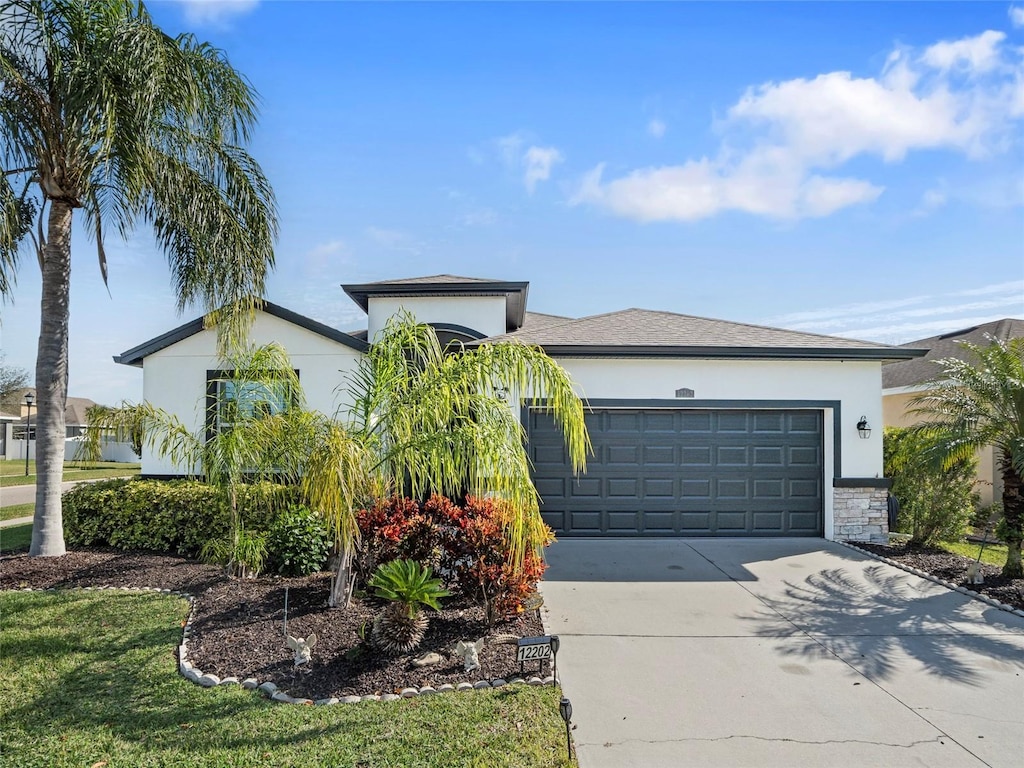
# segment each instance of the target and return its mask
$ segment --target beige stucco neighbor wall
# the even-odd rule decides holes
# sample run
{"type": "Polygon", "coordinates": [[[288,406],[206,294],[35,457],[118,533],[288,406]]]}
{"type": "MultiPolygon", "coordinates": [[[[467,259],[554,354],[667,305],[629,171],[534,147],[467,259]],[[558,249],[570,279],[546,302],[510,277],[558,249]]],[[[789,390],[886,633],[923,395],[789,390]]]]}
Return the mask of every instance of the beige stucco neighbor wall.
{"type": "MultiPolygon", "coordinates": [[[[995,450],[990,446],[979,450],[976,454],[978,464],[974,489],[982,505],[988,505],[1001,498],[1002,490],[1002,480],[998,469],[995,450]]],[[[882,399],[884,426],[907,427],[919,422],[921,418],[908,412],[912,409],[911,401],[921,391],[886,393],[882,399]]]]}
{"type": "MultiPolygon", "coordinates": [[[[258,312],[249,336],[252,344],[280,343],[288,352],[293,366],[297,371],[310,408],[331,415],[340,410],[346,413],[350,407],[343,385],[346,375],[355,368],[361,353],[342,344],[266,313],[258,312]]],[[[203,428],[205,421],[206,373],[223,367],[216,354],[216,333],[212,330],[205,330],[144,358],[143,398],[175,415],[193,431],[203,428]]],[[[194,472],[194,468],[177,467],[168,460],[156,457],[147,447],[143,450],[142,473],[148,475],[174,475],[194,472]]]]}

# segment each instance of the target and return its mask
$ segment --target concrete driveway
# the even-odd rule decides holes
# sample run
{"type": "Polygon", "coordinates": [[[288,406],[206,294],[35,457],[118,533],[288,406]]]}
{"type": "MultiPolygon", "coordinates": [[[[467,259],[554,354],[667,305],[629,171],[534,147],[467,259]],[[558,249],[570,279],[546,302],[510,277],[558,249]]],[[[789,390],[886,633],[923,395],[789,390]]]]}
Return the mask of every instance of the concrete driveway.
{"type": "Polygon", "coordinates": [[[818,540],[637,540],[562,540],[551,547],[543,589],[549,630],[562,638],[557,671],[573,707],[574,735],[581,768],[683,766],[1020,766],[1024,755],[1024,618],[1002,611],[829,542],[818,540]]]}

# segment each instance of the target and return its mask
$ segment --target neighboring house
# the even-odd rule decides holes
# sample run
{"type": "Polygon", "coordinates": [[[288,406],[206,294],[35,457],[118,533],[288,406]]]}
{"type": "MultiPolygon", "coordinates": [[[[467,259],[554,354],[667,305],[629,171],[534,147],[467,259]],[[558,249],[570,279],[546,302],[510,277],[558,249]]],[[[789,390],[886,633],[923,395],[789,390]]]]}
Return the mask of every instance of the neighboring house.
{"type": "MultiPolygon", "coordinates": [[[[27,392],[35,396],[35,388],[24,388],[16,396],[12,397],[6,409],[14,412],[11,419],[0,418],[0,426],[5,432],[0,444],[0,452],[5,459],[24,459],[26,426],[29,431],[29,458],[35,458],[36,417],[37,413],[35,404],[31,409],[31,422],[29,426],[29,406],[23,401],[27,392]]],[[[65,412],[66,438],[76,438],[84,434],[88,425],[87,410],[96,404],[92,399],[78,397],[68,397],[65,412]]],[[[73,445],[66,453],[66,458],[71,458],[73,454],[73,445]]]]}
{"type": "MultiPolygon", "coordinates": [[[[635,309],[578,319],[527,312],[528,283],[441,276],[342,286],[367,315],[367,331],[346,334],[267,302],[257,316],[249,338],[256,343],[278,341],[289,351],[311,407],[345,416],[344,380],[390,317],[403,309],[435,327],[442,339],[470,344],[517,341],[540,345],[570,373],[590,405],[587,420],[595,451],[584,477],[573,478],[560,437],[549,416],[527,403],[519,403],[544,518],[560,536],[807,536],[848,539],[883,539],[886,532],[886,481],[882,476],[881,362],[917,358],[923,351],[670,313],[635,309]],[[876,429],[864,440],[855,426],[863,416],[876,429]]],[[[213,332],[195,320],[115,357],[115,361],[144,368],[144,397],[200,430],[207,418],[206,398],[221,386],[213,332]]],[[[176,476],[188,470],[144,452],[143,475],[176,476]]]]}
{"type": "MultiPolygon", "coordinates": [[[[971,361],[970,353],[963,347],[962,342],[969,342],[978,346],[986,346],[992,338],[1005,341],[1024,337],[1024,319],[1005,318],[999,320],[908,343],[903,347],[929,350],[925,356],[915,359],[889,363],[883,367],[883,416],[885,426],[905,427],[920,422],[920,417],[912,413],[912,400],[928,389],[927,384],[942,371],[937,361],[946,358],[954,358],[971,361]]],[[[990,504],[1002,495],[1002,482],[993,447],[989,447],[978,452],[978,467],[976,489],[984,506],[990,504]]]]}

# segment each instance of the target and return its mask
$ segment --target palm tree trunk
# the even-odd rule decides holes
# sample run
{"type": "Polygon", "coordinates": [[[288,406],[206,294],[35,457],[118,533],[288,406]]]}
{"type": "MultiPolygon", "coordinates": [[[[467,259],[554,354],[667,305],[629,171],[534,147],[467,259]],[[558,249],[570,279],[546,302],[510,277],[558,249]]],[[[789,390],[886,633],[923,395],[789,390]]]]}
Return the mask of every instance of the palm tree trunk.
{"type": "Polygon", "coordinates": [[[1004,455],[1001,460],[1003,487],[1002,499],[1007,548],[1007,559],[1001,574],[1007,578],[1024,578],[1024,569],[1021,558],[1021,547],[1024,536],[1024,496],[1022,496],[1022,477],[1014,469],[1009,458],[1004,455]]]}
{"type": "Polygon", "coordinates": [[[354,582],[352,571],[353,553],[353,547],[348,543],[338,557],[337,569],[333,580],[328,603],[328,608],[335,608],[339,607],[348,608],[351,604],[354,582]]]}
{"type": "Polygon", "coordinates": [[[70,253],[72,209],[67,202],[53,200],[48,219],[48,241],[43,253],[41,304],[41,321],[36,366],[36,399],[38,406],[36,426],[36,500],[30,556],[59,556],[65,554],[62,518],[61,487],[66,434],[65,411],[67,398],[70,278],[70,253]]]}

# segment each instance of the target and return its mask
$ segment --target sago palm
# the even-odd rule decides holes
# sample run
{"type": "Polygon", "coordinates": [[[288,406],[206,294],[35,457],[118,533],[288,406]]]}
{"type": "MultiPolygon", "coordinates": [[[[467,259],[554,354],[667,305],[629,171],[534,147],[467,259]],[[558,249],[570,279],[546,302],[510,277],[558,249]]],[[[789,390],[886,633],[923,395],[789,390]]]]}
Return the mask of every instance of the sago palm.
{"type": "Polygon", "coordinates": [[[407,653],[419,645],[423,638],[428,624],[428,618],[422,608],[440,609],[439,599],[450,594],[434,576],[431,568],[410,560],[394,560],[378,567],[367,584],[374,589],[377,596],[390,602],[383,613],[375,619],[371,632],[371,643],[386,653],[407,653]]]}
{"type": "Polygon", "coordinates": [[[1002,572],[1007,578],[1021,578],[1024,574],[1021,559],[1021,545],[1024,538],[1024,498],[1022,494],[1022,476],[1024,472],[1024,337],[1005,341],[994,339],[985,347],[964,342],[964,346],[977,359],[973,362],[950,358],[937,361],[942,370],[929,385],[930,390],[914,399],[914,412],[926,416],[928,420],[917,428],[939,439],[939,447],[949,464],[973,455],[980,447],[993,446],[999,455],[997,459],[1003,482],[1002,500],[1003,516],[999,530],[1008,547],[1007,559],[1002,572]]]}
{"type": "Polygon", "coordinates": [[[64,551],[60,499],[68,373],[68,333],[72,228],[77,220],[96,241],[100,273],[106,282],[105,229],[126,238],[138,224],[152,226],[156,242],[167,258],[181,308],[196,302],[217,317],[222,348],[241,338],[273,264],[276,217],[272,189],[255,161],[243,149],[256,118],[255,94],[245,79],[231,67],[223,53],[187,34],[172,38],[155,26],[144,5],[127,0],[1,0],[0,15],[0,135],[4,170],[0,180],[0,293],[10,294],[22,255],[17,245],[35,208],[40,212],[32,235],[42,276],[41,322],[36,366],[37,428],[37,490],[31,555],[61,555],[64,551]]]}

